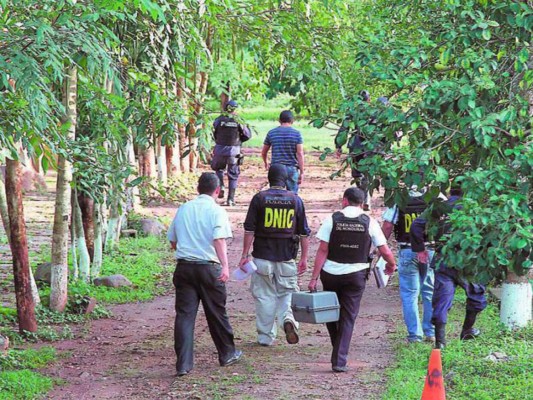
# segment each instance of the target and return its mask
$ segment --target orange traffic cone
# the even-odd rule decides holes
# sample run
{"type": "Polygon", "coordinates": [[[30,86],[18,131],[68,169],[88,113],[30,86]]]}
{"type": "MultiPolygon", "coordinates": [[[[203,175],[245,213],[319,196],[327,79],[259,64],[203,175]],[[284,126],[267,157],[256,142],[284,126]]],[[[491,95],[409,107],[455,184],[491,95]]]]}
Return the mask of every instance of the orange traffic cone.
{"type": "Polygon", "coordinates": [[[444,381],[443,379],[441,355],[440,349],[433,349],[429,360],[428,371],[426,377],[424,388],[422,395],[421,400],[445,400],[446,396],[445,395],[444,381]]]}

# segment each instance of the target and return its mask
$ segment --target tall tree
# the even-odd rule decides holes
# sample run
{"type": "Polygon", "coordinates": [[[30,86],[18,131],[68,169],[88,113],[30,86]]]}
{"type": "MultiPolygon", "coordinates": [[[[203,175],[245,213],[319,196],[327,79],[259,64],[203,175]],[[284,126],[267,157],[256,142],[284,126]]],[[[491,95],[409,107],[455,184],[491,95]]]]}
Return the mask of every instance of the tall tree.
{"type": "Polygon", "coordinates": [[[24,334],[24,331],[33,332],[37,331],[37,323],[35,315],[35,305],[32,293],[30,277],[30,269],[22,198],[21,169],[19,161],[8,159],[6,161],[6,188],[10,195],[8,201],[9,220],[10,232],[10,244],[13,261],[13,269],[17,307],[17,314],[20,332],[24,334]]]}
{"type": "Polygon", "coordinates": [[[515,293],[502,299],[502,322],[509,326],[524,326],[531,318],[531,289],[528,279],[532,270],[531,194],[532,152],[530,104],[527,96],[533,85],[533,75],[528,67],[531,55],[530,45],[533,28],[533,2],[499,1],[401,2],[391,5],[385,2],[374,5],[375,12],[369,22],[365,46],[353,49],[359,65],[380,85],[391,87],[392,101],[398,106],[386,107],[367,105],[363,109],[353,102],[346,102],[343,109],[351,115],[353,123],[372,119],[376,123],[361,125],[360,129],[377,155],[365,159],[358,167],[367,174],[374,188],[383,186],[387,203],[401,204],[407,198],[409,186],[429,186],[429,196],[434,196],[453,182],[461,185],[465,193],[461,209],[451,213],[452,234],[447,238],[443,251],[446,261],[464,274],[479,282],[505,279],[504,292],[515,293]],[[391,33],[392,26],[406,26],[405,31],[391,33]],[[397,132],[403,132],[402,142],[396,146],[397,132]]]}

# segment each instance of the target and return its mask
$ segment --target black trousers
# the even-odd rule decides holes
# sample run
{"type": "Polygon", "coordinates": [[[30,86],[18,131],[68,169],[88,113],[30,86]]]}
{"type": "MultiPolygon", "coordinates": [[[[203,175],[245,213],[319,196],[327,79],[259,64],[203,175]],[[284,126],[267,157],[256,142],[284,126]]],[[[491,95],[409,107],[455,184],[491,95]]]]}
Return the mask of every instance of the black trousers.
{"type": "Polygon", "coordinates": [[[221,365],[235,354],[234,336],[226,310],[226,285],[218,280],[222,268],[217,264],[194,264],[178,261],[176,269],[174,273],[173,282],[176,289],[176,301],[175,305],[176,315],[174,331],[175,337],[175,350],[177,358],[176,367],[177,371],[191,371],[194,364],[194,329],[197,312],[201,300],[206,317],[210,333],[218,352],[219,360],[221,365]]]}
{"type": "Polygon", "coordinates": [[[368,269],[352,273],[340,275],[333,275],[322,270],[320,276],[325,291],[332,291],[336,293],[340,304],[340,316],[339,321],[326,324],[333,348],[331,358],[331,362],[333,367],[337,366],[341,367],[346,366],[349,349],[356,319],[359,312],[361,299],[366,286],[366,280],[368,273],[368,269]]]}

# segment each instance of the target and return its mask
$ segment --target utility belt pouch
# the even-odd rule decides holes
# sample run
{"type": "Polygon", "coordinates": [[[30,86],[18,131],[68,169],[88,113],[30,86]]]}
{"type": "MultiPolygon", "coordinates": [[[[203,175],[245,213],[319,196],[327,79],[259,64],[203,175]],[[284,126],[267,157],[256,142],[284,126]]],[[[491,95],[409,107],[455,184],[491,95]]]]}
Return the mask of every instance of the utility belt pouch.
{"type": "Polygon", "coordinates": [[[296,259],[298,253],[300,240],[300,236],[298,235],[293,235],[292,238],[293,248],[292,255],[293,253],[293,258],[296,259]]]}

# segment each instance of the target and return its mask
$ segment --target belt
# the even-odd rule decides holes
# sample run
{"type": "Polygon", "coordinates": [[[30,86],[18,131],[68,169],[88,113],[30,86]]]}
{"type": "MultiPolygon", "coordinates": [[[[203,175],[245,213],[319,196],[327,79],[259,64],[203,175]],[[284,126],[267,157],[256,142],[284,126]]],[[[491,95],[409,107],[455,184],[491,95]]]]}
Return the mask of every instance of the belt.
{"type": "MultiPolygon", "coordinates": [[[[427,249],[433,250],[435,245],[434,243],[424,243],[424,244],[427,249]]],[[[399,248],[402,249],[410,249],[411,247],[411,245],[409,244],[399,244],[399,248]]]]}
{"type": "Polygon", "coordinates": [[[177,259],[178,264],[179,263],[188,264],[208,265],[218,265],[221,263],[213,262],[215,261],[200,260],[193,260],[181,259],[177,259]]]}

